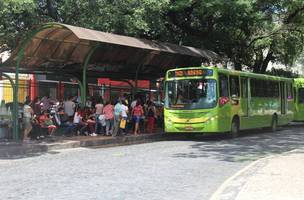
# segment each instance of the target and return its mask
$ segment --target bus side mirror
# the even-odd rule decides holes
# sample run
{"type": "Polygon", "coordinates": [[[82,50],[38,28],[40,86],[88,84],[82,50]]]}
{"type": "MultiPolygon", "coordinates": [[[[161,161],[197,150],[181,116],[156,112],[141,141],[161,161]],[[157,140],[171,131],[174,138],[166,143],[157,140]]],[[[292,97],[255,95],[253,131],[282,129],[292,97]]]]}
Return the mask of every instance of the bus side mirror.
{"type": "Polygon", "coordinates": [[[229,102],[229,98],[227,97],[220,97],[219,100],[219,105],[222,106],[223,106],[229,102]]]}
{"type": "Polygon", "coordinates": [[[232,105],[238,105],[239,103],[239,97],[236,95],[232,95],[231,97],[232,103],[231,101],[232,105]]]}

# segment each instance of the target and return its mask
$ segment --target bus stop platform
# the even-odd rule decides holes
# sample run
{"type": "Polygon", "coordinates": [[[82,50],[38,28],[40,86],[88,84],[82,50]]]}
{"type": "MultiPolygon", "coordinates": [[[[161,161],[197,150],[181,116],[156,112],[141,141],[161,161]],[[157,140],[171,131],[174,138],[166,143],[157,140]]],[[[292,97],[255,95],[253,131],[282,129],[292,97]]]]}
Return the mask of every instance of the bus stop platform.
{"type": "Polygon", "coordinates": [[[167,140],[171,136],[162,132],[156,132],[158,133],[147,134],[133,135],[119,136],[115,137],[105,136],[98,136],[94,137],[88,136],[76,136],[70,137],[56,136],[51,138],[47,138],[42,140],[33,140],[26,142],[0,141],[0,159],[15,159],[29,157],[33,156],[37,156],[44,153],[50,153],[59,150],[66,149],[83,147],[84,148],[97,148],[117,146],[124,145],[137,144],[158,141],[167,140]]]}
{"type": "Polygon", "coordinates": [[[209,200],[287,200],[300,200],[304,199],[304,170],[303,166],[304,162],[304,149],[297,149],[295,150],[278,155],[271,156],[257,160],[238,172],[223,183],[209,200]]]}

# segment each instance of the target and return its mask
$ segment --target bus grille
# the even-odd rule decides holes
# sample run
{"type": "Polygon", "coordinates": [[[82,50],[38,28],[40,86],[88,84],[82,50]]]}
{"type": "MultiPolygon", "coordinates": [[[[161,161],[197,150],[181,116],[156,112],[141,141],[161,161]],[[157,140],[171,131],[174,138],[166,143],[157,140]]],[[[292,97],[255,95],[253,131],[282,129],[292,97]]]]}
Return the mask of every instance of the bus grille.
{"type": "Polygon", "coordinates": [[[178,118],[189,118],[187,119],[192,118],[197,118],[205,116],[208,112],[197,112],[199,113],[194,112],[192,113],[174,113],[174,116],[178,118]]]}

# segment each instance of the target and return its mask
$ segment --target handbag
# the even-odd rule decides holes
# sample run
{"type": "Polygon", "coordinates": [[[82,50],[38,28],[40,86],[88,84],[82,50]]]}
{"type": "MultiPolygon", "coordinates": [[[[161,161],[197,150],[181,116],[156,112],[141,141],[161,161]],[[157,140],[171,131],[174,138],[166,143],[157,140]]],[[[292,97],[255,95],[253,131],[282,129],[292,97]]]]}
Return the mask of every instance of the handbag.
{"type": "Polygon", "coordinates": [[[120,128],[124,129],[126,126],[126,121],[127,123],[126,119],[121,119],[120,124],[120,128]]]}

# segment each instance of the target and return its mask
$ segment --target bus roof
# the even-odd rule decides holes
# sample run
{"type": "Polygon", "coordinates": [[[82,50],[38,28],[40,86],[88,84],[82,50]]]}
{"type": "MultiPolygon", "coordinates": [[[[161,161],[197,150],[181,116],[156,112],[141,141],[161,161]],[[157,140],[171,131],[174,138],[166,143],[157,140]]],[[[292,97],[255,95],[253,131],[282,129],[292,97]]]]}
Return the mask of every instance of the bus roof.
{"type": "MultiPolygon", "coordinates": [[[[280,81],[285,81],[292,82],[293,80],[292,78],[288,78],[275,76],[263,74],[259,74],[250,72],[246,72],[233,70],[221,68],[219,68],[215,66],[202,66],[200,67],[194,67],[180,68],[169,70],[170,71],[182,70],[187,69],[194,69],[201,68],[217,70],[218,72],[227,74],[232,75],[236,75],[241,76],[254,78],[259,79],[269,80],[280,81]]],[[[304,87],[304,78],[302,78],[303,84],[304,87]]]]}

